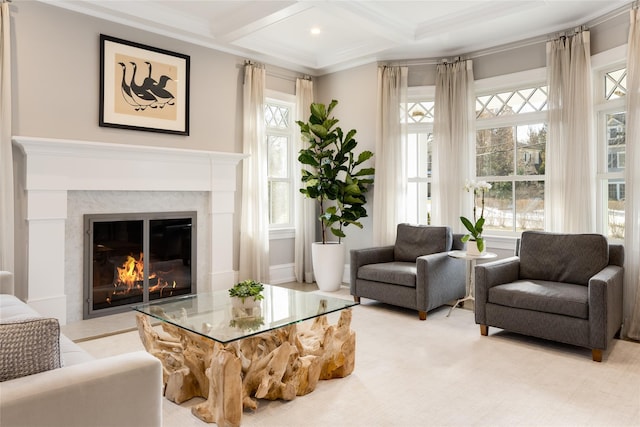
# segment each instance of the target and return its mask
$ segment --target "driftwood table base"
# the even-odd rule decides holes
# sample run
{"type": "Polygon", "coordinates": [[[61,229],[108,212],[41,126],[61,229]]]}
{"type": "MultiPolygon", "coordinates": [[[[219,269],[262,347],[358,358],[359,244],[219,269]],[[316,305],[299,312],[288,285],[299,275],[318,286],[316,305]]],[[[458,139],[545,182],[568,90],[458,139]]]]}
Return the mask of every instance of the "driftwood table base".
{"type": "Polygon", "coordinates": [[[167,323],[162,323],[162,332],[152,328],[147,315],[137,314],[137,325],[143,345],[148,352],[161,360],[163,367],[164,394],[166,398],[178,404],[195,397],[202,397],[207,400],[192,408],[192,413],[203,421],[214,422],[221,427],[240,426],[243,409],[257,409],[258,399],[274,400],[278,399],[289,400],[313,392],[318,381],[348,376],[355,368],[355,333],[350,328],[352,309],[344,309],[336,325],[329,325],[326,316],[320,316],[311,321],[287,326],[226,344],[222,344],[167,323]]]}

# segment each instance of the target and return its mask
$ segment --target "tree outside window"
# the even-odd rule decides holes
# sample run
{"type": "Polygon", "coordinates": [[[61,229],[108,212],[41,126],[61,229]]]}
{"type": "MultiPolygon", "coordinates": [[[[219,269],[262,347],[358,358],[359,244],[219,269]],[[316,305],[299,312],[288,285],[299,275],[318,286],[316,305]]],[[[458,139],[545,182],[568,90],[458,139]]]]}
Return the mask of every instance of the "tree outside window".
{"type": "Polygon", "coordinates": [[[541,86],[478,96],[476,104],[477,118],[476,149],[476,179],[489,182],[492,186],[485,196],[485,230],[516,232],[527,230],[544,230],[544,204],[546,148],[547,137],[546,108],[546,87],[541,86]]]}

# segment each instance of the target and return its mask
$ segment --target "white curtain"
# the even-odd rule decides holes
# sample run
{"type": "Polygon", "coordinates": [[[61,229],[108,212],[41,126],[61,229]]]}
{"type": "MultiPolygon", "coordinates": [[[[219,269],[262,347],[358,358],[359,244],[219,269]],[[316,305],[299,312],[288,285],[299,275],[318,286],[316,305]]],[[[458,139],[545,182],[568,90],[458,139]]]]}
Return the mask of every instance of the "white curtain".
{"type": "Polygon", "coordinates": [[[405,221],[407,180],[406,155],[406,121],[401,113],[406,104],[408,67],[393,66],[382,66],[378,68],[377,116],[375,153],[374,158],[376,168],[373,189],[373,207],[372,211],[373,233],[373,244],[378,246],[395,244],[397,224],[405,221]]]}
{"type": "Polygon", "coordinates": [[[452,62],[437,65],[434,116],[433,176],[432,189],[432,224],[451,226],[455,233],[461,231],[463,226],[459,218],[472,213],[472,198],[464,190],[465,180],[475,178],[475,164],[473,150],[475,143],[475,116],[474,109],[475,103],[473,69],[471,60],[452,62]]]}
{"type": "Polygon", "coordinates": [[[595,232],[595,161],[593,153],[592,118],[593,113],[590,56],[590,31],[582,31],[575,34],[547,42],[547,63],[549,90],[548,96],[549,124],[546,173],[547,177],[546,198],[549,215],[547,215],[547,230],[559,232],[578,233],[595,232]]]}
{"type": "Polygon", "coordinates": [[[628,44],[627,69],[627,97],[626,144],[625,193],[625,290],[624,294],[625,308],[625,325],[630,318],[630,324],[626,328],[627,336],[636,340],[640,340],[640,10],[636,7],[630,11],[631,20],[628,44]]]}
{"type": "Polygon", "coordinates": [[[269,230],[268,207],[267,178],[267,158],[265,138],[264,109],[265,71],[264,67],[247,63],[244,69],[243,102],[243,153],[249,155],[243,162],[242,200],[240,237],[239,280],[245,280],[250,279],[260,281],[269,281],[269,230]]]}
{"type": "MultiPolygon", "coordinates": [[[[294,269],[296,280],[300,282],[313,283],[314,279],[311,255],[311,245],[315,240],[315,232],[317,221],[315,213],[315,200],[306,197],[297,190],[301,180],[300,163],[296,161],[293,175],[295,188],[294,194],[295,212],[295,236],[294,269]]],[[[297,78],[296,83],[296,119],[306,123],[310,115],[310,106],[313,101],[313,80],[297,78]]],[[[300,132],[296,132],[294,156],[296,160],[299,152],[303,147],[303,142],[300,136],[300,132]]]]}
{"type": "MultiPolygon", "coordinates": [[[[14,273],[14,205],[13,168],[11,132],[12,121],[11,108],[11,37],[9,3],[2,1],[0,5],[0,117],[0,271],[14,273]]],[[[9,274],[4,274],[5,279],[0,278],[0,293],[14,294],[13,283],[9,274]]]]}

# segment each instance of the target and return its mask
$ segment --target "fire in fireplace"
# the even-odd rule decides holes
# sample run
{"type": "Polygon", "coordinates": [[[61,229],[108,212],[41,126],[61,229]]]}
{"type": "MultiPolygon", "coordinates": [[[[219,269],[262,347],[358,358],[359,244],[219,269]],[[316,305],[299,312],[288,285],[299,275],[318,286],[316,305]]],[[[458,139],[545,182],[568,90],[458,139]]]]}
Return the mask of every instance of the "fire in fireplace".
{"type": "Polygon", "coordinates": [[[84,319],[126,311],[132,305],[159,299],[195,293],[196,261],[196,212],[164,212],[160,213],[114,214],[92,214],[84,216],[85,230],[85,300],[84,319]]]}

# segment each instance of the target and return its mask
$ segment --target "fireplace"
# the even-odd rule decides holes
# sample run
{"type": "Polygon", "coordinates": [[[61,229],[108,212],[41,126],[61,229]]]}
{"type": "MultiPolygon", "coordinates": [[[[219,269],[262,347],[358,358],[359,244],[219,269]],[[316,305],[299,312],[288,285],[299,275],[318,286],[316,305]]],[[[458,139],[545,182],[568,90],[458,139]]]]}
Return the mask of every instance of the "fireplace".
{"type": "MultiPolygon", "coordinates": [[[[211,151],[90,141],[68,140],[13,135],[17,193],[16,239],[18,244],[14,279],[16,295],[42,314],[59,319],[62,325],[83,319],[86,302],[84,294],[84,215],[106,213],[158,212],[175,210],[176,205],[182,211],[197,211],[198,223],[197,256],[197,278],[197,293],[229,288],[236,280],[233,254],[237,251],[235,214],[237,165],[246,156],[238,153],[224,153],[211,151]]],[[[191,265],[196,266],[196,260],[192,258],[191,265]]]]}
{"type": "Polygon", "coordinates": [[[130,310],[131,305],[162,299],[196,293],[196,212],[158,212],[160,213],[102,214],[92,214],[84,215],[85,246],[84,278],[85,299],[84,319],[130,310]]]}

